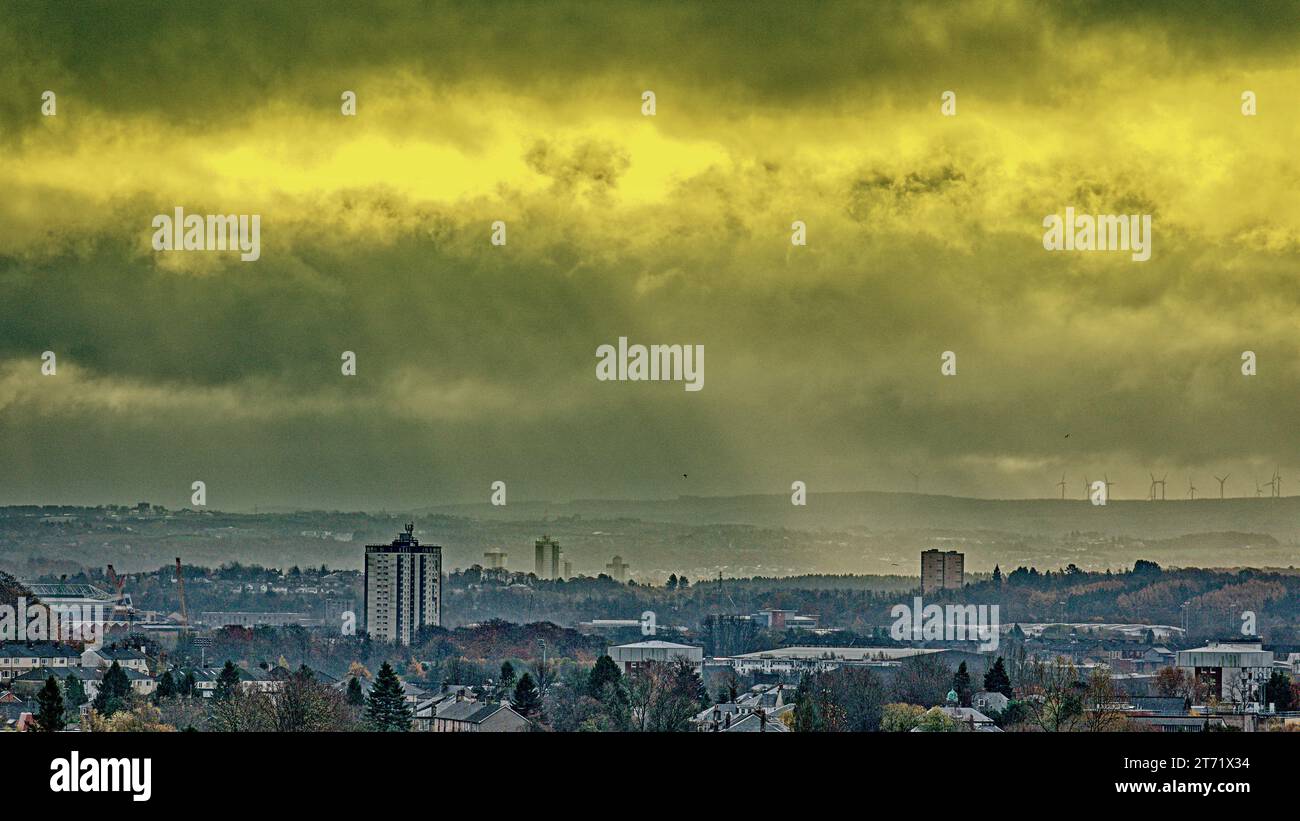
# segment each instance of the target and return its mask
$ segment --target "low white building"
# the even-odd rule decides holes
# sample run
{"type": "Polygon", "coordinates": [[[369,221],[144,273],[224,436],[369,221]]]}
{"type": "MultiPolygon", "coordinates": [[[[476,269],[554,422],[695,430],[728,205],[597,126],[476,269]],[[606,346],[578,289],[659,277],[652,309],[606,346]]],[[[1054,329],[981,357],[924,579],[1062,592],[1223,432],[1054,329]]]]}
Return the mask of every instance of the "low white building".
{"type": "Polygon", "coordinates": [[[777,649],[756,652],[731,657],[730,661],[736,675],[748,675],[756,673],[791,676],[805,673],[824,672],[848,665],[869,666],[893,666],[908,658],[946,652],[937,648],[885,647],[786,647],[777,649]]]}
{"type": "Polygon", "coordinates": [[[1177,666],[1206,686],[1208,697],[1219,701],[1247,705],[1261,703],[1263,689],[1274,668],[1274,653],[1263,649],[1260,640],[1245,640],[1238,642],[1212,642],[1205,647],[1179,651],[1177,655],[1177,666]]]}
{"type": "Polygon", "coordinates": [[[671,663],[684,658],[691,663],[698,673],[703,669],[703,647],[655,640],[608,647],[608,654],[624,673],[628,673],[641,664],[648,662],[660,662],[671,663]]]}

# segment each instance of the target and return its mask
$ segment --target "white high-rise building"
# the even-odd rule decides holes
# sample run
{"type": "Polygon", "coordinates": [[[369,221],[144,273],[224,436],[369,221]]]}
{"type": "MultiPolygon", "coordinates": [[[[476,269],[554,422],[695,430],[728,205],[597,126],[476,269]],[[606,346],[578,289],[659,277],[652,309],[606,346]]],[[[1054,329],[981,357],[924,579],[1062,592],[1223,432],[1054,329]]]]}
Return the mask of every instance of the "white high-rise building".
{"type": "Polygon", "coordinates": [[[410,645],[421,626],[440,626],[441,578],[441,546],[422,546],[413,535],[414,524],[407,524],[405,532],[389,545],[367,545],[365,549],[365,614],[367,631],[373,640],[410,645]]]}
{"type": "Polygon", "coordinates": [[[563,579],[563,551],[558,542],[545,535],[544,537],[535,541],[535,574],[540,579],[563,579]]]}

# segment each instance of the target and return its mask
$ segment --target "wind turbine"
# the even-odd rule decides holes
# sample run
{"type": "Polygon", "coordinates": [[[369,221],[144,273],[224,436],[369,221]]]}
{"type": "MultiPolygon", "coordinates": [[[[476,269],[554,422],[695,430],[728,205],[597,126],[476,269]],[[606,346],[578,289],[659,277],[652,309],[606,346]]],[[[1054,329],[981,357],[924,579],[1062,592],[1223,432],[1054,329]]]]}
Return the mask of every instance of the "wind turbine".
{"type": "Polygon", "coordinates": [[[1090,499],[1091,487],[1091,480],[1085,477],[1085,500],[1090,499]]]}
{"type": "Polygon", "coordinates": [[[1103,482],[1105,486],[1106,492],[1106,498],[1108,502],[1111,498],[1110,490],[1112,483],[1108,480],[1108,476],[1104,474],[1103,482]]]}
{"type": "Polygon", "coordinates": [[[1149,494],[1148,499],[1152,501],[1156,500],[1156,487],[1160,482],[1155,478],[1153,473],[1149,473],[1151,481],[1149,488],[1149,494]]]}
{"type": "Polygon", "coordinates": [[[1217,474],[1214,478],[1219,482],[1220,486],[1220,496],[1221,500],[1225,498],[1224,491],[1224,484],[1231,474],[1229,473],[1222,477],[1218,477],[1217,474]]]}
{"type": "Polygon", "coordinates": [[[1280,474],[1280,467],[1275,469],[1275,472],[1273,477],[1274,491],[1274,496],[1281,499],[1281,484],[1282,478],[1280,474]]]}
{"type": "Polygon", "coordinates": [[[1165,474],[1160,481],[1159,479],[1159,483],[1161,487],[1161,500],[1166,500],[1167,474],[1165,474]]]}
{"type": "Polygon", "coordinates": [[[1189,488],[1188,495],[1191,500],[1195,500],[1195,495],[1196,489],[1193,484],[1190,475],[1189,478],[1189,488]]]}
{"type": "Polygon", "coordinates": [[[1066,482],[1065,475],[1063,472],[1061,481],[1057,483],[1061,490],[1061,499],[1064,500],[1065,496],[1066,482]]]}
{"type": "Polygon", "coordinates": [[[1257,480],[1256,485],[1256,496],[1257,498],[1262,496],[1262,489],[1260,484],[1257,480]]]}

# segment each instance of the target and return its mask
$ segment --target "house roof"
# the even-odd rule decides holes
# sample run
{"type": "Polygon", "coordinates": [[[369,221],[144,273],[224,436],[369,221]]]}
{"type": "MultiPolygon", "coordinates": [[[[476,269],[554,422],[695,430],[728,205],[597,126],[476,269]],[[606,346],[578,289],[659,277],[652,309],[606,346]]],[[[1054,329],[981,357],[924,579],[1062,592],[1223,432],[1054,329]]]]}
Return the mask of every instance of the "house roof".
{"type": "Polygon", "coordinates": [[[769,717],[765,724],[757,714],[752,713],[737,721],[733,722],[731,726],[721,731],[726,732],[789,732],[782,721],[769,717]]]}
{"type": "Polygon", "coordinates": [[[69,645],[62,642],[40,641],[32,642],[0,642],[0,657],[23,657],[30,658],[51,657],[80,658],[81,654],[69,645]]]}

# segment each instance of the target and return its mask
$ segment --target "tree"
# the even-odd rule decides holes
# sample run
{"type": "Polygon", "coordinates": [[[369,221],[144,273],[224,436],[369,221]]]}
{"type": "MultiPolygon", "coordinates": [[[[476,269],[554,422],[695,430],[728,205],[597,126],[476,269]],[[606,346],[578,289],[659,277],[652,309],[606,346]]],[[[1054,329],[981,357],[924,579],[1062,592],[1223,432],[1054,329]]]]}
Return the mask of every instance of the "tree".
{"type": "Polygon", "coordinates": [[[1003,582],[1003,576],[999,566],[995,564],[995,567],[992,576],[992,581],[995,587],[1001,587],[1003,582]]]}
{"type": "Polygon", "coordinates": [[[609,655],[602,655],[597,660],[590,673],[586,688],[587,695],[593,698],[600,699],[607,685],[617,685],[621,680],[621,673],[617,665],[609,655]]]}
{"type": "Polygon", "coordinates": [[[123,670],[115,660],[101,680],[98,692],[92,706],[95,711],[101,716],[107,718],[120,710],[130,708],[131,688],[129,679],[123,670]]]}
{"type": "Polygon", "coordinates": [[[918,724],[922,716],[926,712],[924,708],[917,705],[898,703],[884,704],[880,729],[885,732],[909,732],[918,724]]]}
{"type": "Polygon", "coordinates": [[[216,681],[213,699],[218,702],[230,700],[239,688],[239,675],[238,670],[230,659],[226,661],[216,681]]]}
{"type": "Polygon", "coordinates": [[[984,690],[988,692],[996,692],[1005,696],[1009,699],[1013,697],[1014,692],[1008,675],[1006,671],[1003,658],[999,656],[991,667],[985,673],[983,683],[984,690]]]}
{"type": "Polygon", "coordinates": [[[858,668],[840,668],[807,676],[796,689],[794,725],[797,732],[873,732],[880,729],[884,702],[884,689],[878,676],[870,670],[858,668]]]}
{"type": "Polygon", "coordinates": [[[516,682],[516,674],[513,665],[508,659],[502,663],[500,670],[500,680],[499,685],[505,691],[512,689],[516,682]]]}
{"type": "Polygon", "coordinates": [[[1273,670],[1265,686],[1265,704],[1272,704],[1275,710],[1280,712],[1289,711],[1292,707],[1292,688],[1290,678],[1280,670],[1273,670]]]}
{"type": "Polygon", "coordinates": [[[191,670],[185,672],[184,676],[180,677],[177,687],[178,695],[187,698],[192,697],[195,693],[197,683],[193,671],[191,670]]]}
{"type": "Polygon", "coordinates": [[[516,684],[511,701],[513,709],[526,719],[540,712],[542,705],[541,695],[530,673],[525,672],[516,684]]]}
{"type": "Polygon", "coordinates": [[[916,725],[916,729],[921,732],[961,732],[962,724],[942,710],[942,708],[935,706],[924,712],[919,718],[916,725]]]}
{"type": "Polygon", "coordinates": [[[389,663],[385,661],[381,667],[379,674],[371,688],[368,699],[367,718],[373,730],[381,732],[409,732],[413,712],[406,701],[402,684],[389,663]]]}
{"type": "Polygon", "coordinates": [[[165,699],[176,697],[176,685],[170,670],[163,673],[158,679],[158,685],[155,694],[155,702],[161,701],[165,699]]]}
{"type": "Polygon", "coordinates": [[[65,679],[64,688],[64,696],[66,715],[66,720],[71,721],[79,720],[80,714],[80,707],[89,701],[84,686],[79,678],[70,673],[65,679]]]}
{"type": "Polygon", "coordinates": [[[365,699],[363,690],[357,677],[354,676],[349,679],[346,699],[348,704],[353,707],[359,707],[364,705],[365,699]]]}
{"type": "Polygon", "coordinates": [[[47,678],[44,686],[37,696],[39,708],[36,718],[37,728],[44,732],[57,732],[63,730],[66,725],[64,717],[65,710],[63,697],[56,678],[52,675],[47,678]]]}
{"type": "Polygon", "coordinates": [[[276,732],[325,732],[351,729],[353,722],[351,711],[340,693],[316,680],[313,671],[303,664],[284,684],[283,688],[270,703],[274,711],[274,723],[276,732]]]}
{"type": "Polygon", "coordinates": [[[162,721],[160,710],[155,706],[145,702],[137,705],[132,709],[119,711],[111,717],[101,717],[92,713],[90,721],[90,729],[95,732],[174,732],[176,728],[162,721]]]}
{"type": "Polygon", "coordinates": [[[972,691],[971,678],[967,669],[966,662],[962,661],[952,680],[952,689],[957,693],[959,704],[966,707],[970,706],[972,691]]]}
{"type": "Polygon", "coordinates": [[[893,679],[890,701],[917,704],[927,707],[943,704],[952,681],[952,675],[946,665],[936,656],[940,654],[926,654],[905,659],[901,662],[893,679]]]}

